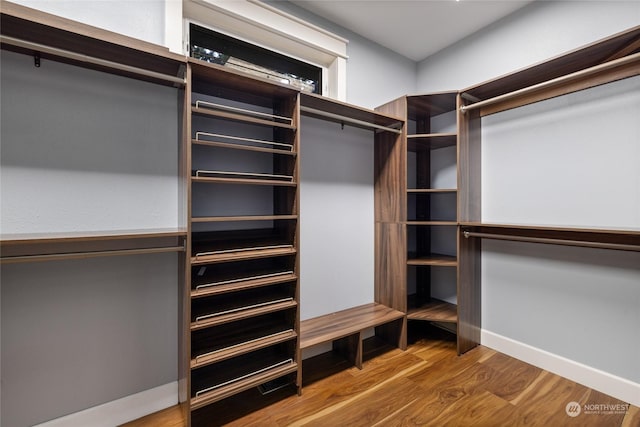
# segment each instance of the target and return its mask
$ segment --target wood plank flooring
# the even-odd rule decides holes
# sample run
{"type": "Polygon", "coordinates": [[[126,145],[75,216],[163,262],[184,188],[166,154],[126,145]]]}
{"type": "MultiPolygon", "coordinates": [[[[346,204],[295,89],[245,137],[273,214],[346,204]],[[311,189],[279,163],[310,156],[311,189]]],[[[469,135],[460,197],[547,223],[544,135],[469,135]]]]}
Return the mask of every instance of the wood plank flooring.
{"type": "MultiPolygon", "coordinates": [[[[458,358],[454,343],[448,336],[442,335],[433,340],[422,339],[412,343],[406,351],[375,348],[368,354],[375,357],[365,361],[363,371],[331,358],[317,358],[308,362],[306,378],[302,396],[293,395],[291,390],[277,392],[265,398],[254,391],[247,392],[234,401],[221,403],[209,411],[196,414],[194,426],[331,426],[367,427],[382,426],[520,426],[640,427],[640,408],[623,405],[623,410],[612,413],[581,413],[575,417],[567,416],[566,405],[573,400],[581,405],[616,405],[624,402],[482,346],[476,348],[458,358]],[[321,378],[314,371],[321,363],[334,368],[335,373],[321,378]],[[292,394],[279,401],[279,392],[292,394]]],[[[128,427],[184,427],[180,408],[176,406],[124,425],[128,427]]]]}

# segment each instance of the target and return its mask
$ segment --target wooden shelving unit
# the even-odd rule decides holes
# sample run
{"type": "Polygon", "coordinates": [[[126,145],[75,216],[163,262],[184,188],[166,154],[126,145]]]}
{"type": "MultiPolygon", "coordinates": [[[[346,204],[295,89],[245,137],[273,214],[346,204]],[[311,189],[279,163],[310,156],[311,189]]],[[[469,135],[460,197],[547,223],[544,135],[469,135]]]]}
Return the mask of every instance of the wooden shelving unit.
{"type": "MultiPolygon", "coordinates": [[[[459,221],[458,216],[459,196],[457,179],[459,167],[458,152],[457,91],[401,97],[382,106],[377,110],[405,117],[408,124],[403,135],[404,140],[402,152],[395,155],[400,164],[395,173],[399,185],[400,201],[403,207],[394,243],[405,250],[401,261],[404,270],[400,272],[392,294],[396,309],[403,310],[413,322],[410,327],[420,328],[420,322],[449,323],[449,329],[457,332],[461,313],[460,301],[468,301],[470,297],[468,290],[458,282],[458,251],[459,221]]],[[[462,353],[477,345],[480,339],[464,340],[458,336],[458,352],[462,353]]]]}
{"type": "Polygon", "coordinates": [[[281,379],[300,389],[301,379],[298,346],[299,328],[298,239],[298,91],[253,78],[196,60],[188,60],[188,93],[185,105],[185,145],[187,149],[185,171],[192,171],[188,178],[189,208],[188,259],[185,268],[187,286],[183,294],[183,330],[185,341],[181,352],[184,377],[185,412],[189,421],[201,419],[195,412],[205,409],[210,405],[271,381],[281,379]]]}

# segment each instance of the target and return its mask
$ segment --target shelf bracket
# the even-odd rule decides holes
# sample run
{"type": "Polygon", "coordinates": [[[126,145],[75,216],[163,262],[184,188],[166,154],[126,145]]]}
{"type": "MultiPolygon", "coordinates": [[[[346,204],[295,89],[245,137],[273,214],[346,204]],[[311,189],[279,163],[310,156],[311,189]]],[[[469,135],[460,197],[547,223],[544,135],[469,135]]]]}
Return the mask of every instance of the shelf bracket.
{"type": "Polygon", "coordinates": [[[34,59],[34,65],[36,68],[40,68],[41,66],[41,59],[40,52],[35,51],[33,55],[34,59]]]}

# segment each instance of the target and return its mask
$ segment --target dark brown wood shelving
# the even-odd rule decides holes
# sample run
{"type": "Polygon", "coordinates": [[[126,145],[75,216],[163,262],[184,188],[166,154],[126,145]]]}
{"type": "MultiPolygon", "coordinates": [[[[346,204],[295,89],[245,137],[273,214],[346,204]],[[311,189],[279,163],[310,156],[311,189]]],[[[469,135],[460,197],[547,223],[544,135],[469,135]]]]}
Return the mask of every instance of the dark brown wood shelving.
{"type": "Polygon", "coordinates": [[[191,331],[195,331],[201,329],[232,322],[265,314],[293,308],[297,306],[297,302],[288,298],[282,298],[282,300],[265,301],[264,305],[252,308],[246,307],[243,309],[230,313],[217,315],[206,320],[194,321],[191,324],[191,331]]]}
{"type": "Polygon", "coordinates": [[[249,278],[244,280],[239,279],[230,283],[225,283],[214,285],[198,288],[191,291],[191,297],[195,299],[208,296],[244,290],[282,283],[292,282],[297,280],[297,276],[292,273],[284,273],[286,274],[274,275],[269,277],[249,278]]]}
{"type": "Polygon", "coordinates": [[[457,305],[435,299],[431,299],[431,301],[418,307],[410,307],[407,314],[407,318],[410,320],[418,320],[436,322],[444,322],[457,323],[458,319],[457,310],[457,305]]]}
{"type": "Polygon", "coordinates": [[[93,257],[168,252],[181,252],[185,251],[184,239],[186,238],[186,231],[174,229],[162,229],[160,230],[124,230],[120,231],[41,233],[2,235],[0,241],[1,263],[10,263],[59,260],[68,259],[79,259],[93,257]]]}
{"type": "Polygon", "coordinates": [[[270,332],[268,325],[257,325],[260,334],[255,338],[246,335],[242,335],[242,340],[235,339],[219,340],[216,341],[217,347],[207,348],[201,349],[202,353],[195,355],[191,360],[191,368],[195,369],[258,350],[285,342],[294,340],[298,337],[296,333],[293,329],[283,330],[278,330],[274,332],[270,332]]]}
{"type": "Polygon", "coordinates": [[[407,193],[457,193],[457,189],[446,189],[430,188],[424,189],[412,188],[408,188],[410,189],[406,189],[407,193]]]}
{"type": "Polygon", "coordinates": [[[192,177],[191,180],[198,183],[207,183],[249,185],[279,186],[284,186],[293,187],[297,186],[297,183],[292,181],[287,181],[264,179],[257,179],[235,178],[224,178],[216,177],[218,178],[200,177],[192,177]]]}
{"type": "Polygon", "coordinates": [[[408,265],[414,265],[418,266],[422,265],[427,266],[431,265],[436,266],[441,266],[456,267],[458,263],[457,262],[457,257],[455,256],[434,253],[432,254],[417,256],[414,254],[409,254],[407,262],[408,265]]]}
{"type": "Polygon", "coordinates": [[[260,152],[280,155],[297,156],[296,152],[288,150],[284,148],[269,148],[247,145],[236,143],[232,143],[217,141],[213,141],[198,139],[192,139],[191,141],[192,145],[198,145],[205,146],[228,149],[242,150],[260,152]]]}
{"type": "MultiPolygon", "coordinates": [[[[3,1],[0,21],[1,35],[69,52],[76,55],[107,61],[115,66],[124,65],[123,69],[63,56],[54,52],[41,52],[41,59],[47,59],[127,77],[170,86],[184,85],[183,76],[185,57],[171,52],[165,47],[153,44],[67,19],[9,2],[3,1]],[[145,75],[126,69],[126,66],[159,74],[159,77],[145,75]],[[172,81],[166,80],[161,76],[176,78],[172,81]]],[[[3,43],[1,48],[33,56],[39,49],[14,46],[9,43],[3,43]]]]}
{"type": "Polygon", "coordinates": [[[227,120],[231,120],[256,125],[280,128],[295,131],[296,127],[293,125],[285,123],[281,123],[276,121],[251,117],[242,114],[223,111],[218,111],[204,108],[192,107],[192,113],[195,114],[213,117],[223,118],[227,120]]]}
{"type": "Polygon", "coordinates": [[[202,222],[202,223],[213,222],[225,222],[248,221],[266,221],[289,220],[294,220],[298,219],[298,215],[247,215],[243,216],[223,216],[201,217],[193,217],[191,222],[195,223],[202,222]]]}
{"type": "Polygon", "coordinates": [[[194,370],[199,373],[197,380],[192,381],[192,392],[190,408],[194,410],[277,378],[297,371],[297,363],[280,352],[272,352],[271,347],[241,356],[194,370]]]}
{"type": "Polygon", "coordinates": [[[457,134],[453,133],[447,133],[445,134],[422,134],[408,135],[407,138],[408,150],[413,152],[437,149],[456,146],[457,142],[457,134]]]}

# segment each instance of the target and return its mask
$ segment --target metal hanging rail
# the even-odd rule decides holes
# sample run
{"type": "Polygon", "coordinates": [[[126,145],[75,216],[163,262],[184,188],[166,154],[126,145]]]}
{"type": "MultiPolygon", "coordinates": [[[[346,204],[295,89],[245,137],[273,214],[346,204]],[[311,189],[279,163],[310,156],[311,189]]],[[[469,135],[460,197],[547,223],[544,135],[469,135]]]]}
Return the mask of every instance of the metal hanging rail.
{"type": "Polygon", "coordinates": [[[386,126],[379,125],[341,115],[328,112],[300,105],[301,112],[306,112],[325,117],[341,121],[342,122],[384,131],[392,132],[400,135],[402,131],[398,129],[386,126]]]}
{"type": "Polygon", "coordinates": [[[610,243],[565,239],[545,238],[507,235],[489,233],[463,231],[463,237],[468,238],[474,237],[501,240],[547,244],[595,248],[600,249],[605,249],[629,251],[636,251],[640,252],[640,245],[610,243]]]}
{"type": "MultiPolygon", "coordinates": [[[[631,55],[604,63],[568,74],[554,79],[549,80],[530,86],[488,99],[476,102],[472,104],[461,106],[460,110],[464,113],[468,111],[511,99],[535,91],[543,89],[583,77],[595,74],[640,60],[640,53],[636,53],[631,55]]],[[[468,94],[463,93],[462,96],[466,98],[468,94]]]]}
{"type": "Polygon", "coordinates": [[[173,76],[157,72],[123,64],[82,54],[37,43],[27,41],[12,37],[0,35],[0,43],[6,44],[18,47],[29,49],[43,53],[46,53],[82,62],[101,66],[144,76],[177,84],[182,86],[186,85],[186,78],[182,77],[173,76]]]}

